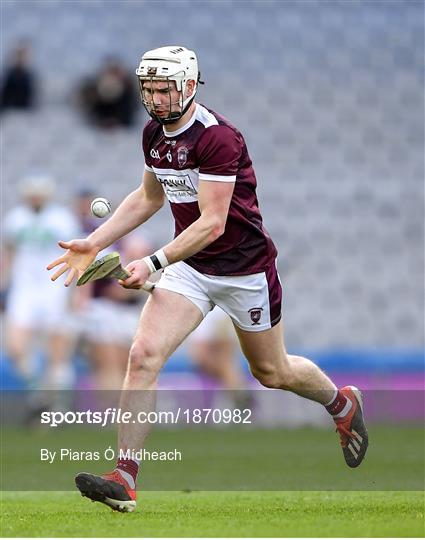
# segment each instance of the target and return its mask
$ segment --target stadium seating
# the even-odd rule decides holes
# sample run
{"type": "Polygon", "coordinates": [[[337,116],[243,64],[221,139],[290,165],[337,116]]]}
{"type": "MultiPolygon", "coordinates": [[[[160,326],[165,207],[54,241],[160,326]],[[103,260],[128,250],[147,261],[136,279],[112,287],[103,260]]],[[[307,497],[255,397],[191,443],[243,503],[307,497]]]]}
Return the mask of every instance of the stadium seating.
{"type": "MultiPolygon", "coordinates": [[[[14,186],[19,177],[35,167],[53,172],[60,184],[62,201],[68,201],[81,181],[98,187],[99,194],[116,201],[138,184],[144,161],[140,149],[140,128],[145,118],[142,113],[135,129],[100,132],[86,125],[72,105],[71,96],[81,78],[94,71],[104,56],[115,52],[130,66],[136,66],[141,52],[166,42],[184,43],[197,50],[206,85],[200,88],[199,99],[231,119],[246,136],[257,173],[260,203],[267,227],[279,246],[279,265],[283,277],[288,347],[422,347],[424,342],[423,307],[423,23],[422,2],[397,0],[391,2],[257,1],[246,2],[182,1],[144,2],[122,1],[25,2],[16,0],[3,3],[3,21],[14,21],[3,25],[3,51],[7,51],[22,35],[30,37],[43,90],[40,107],[33,113],[8,113],[2,116],[2,169],[4,209],[18,200],[14,186]],[[166,39],[161,31],[165,16],[174,23],[166,26],[166,39]]],[[[157,242],[165,241],[170,231],[169,214],[162,210],[155,227],[157,242]]]]}

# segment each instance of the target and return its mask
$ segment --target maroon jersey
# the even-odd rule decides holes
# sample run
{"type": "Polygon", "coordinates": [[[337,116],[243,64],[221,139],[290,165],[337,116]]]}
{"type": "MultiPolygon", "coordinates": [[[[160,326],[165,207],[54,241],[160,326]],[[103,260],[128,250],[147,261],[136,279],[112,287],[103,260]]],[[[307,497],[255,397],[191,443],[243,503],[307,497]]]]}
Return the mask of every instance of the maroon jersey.
{"type": "Polygon", "coordinates": [[[263,226],[256,193],[256,178],[244,139],[239,131],[221,116],[197,103],[196,110],[187,124],[178,130],[171,132],[156,121],[150,120],[144,128],[143,137],[143,147],[146,170],[154,173],[161,184],[169,201],[175,221],[175,237],[200,217],[198,202],[198,191],[199,181],[234,182],[235,186],[223,235],[201,251],[184,261],[200,273],[214,275],[246,275],[265,271],[275,259],[277,251],[269,235],[263,226]]]}

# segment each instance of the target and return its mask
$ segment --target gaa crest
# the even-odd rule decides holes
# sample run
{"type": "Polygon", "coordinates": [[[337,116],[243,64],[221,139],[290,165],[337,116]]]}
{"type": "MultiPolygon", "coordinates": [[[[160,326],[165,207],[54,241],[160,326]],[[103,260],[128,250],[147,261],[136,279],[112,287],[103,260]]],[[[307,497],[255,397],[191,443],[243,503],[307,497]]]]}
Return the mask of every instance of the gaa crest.
{"type": "Polygon", "coordinates": [[[256,308],[252,308],[249,310],[248,311],[250,315],[252,323],[252,325],[256,325],[260,324],[260,320],[262,315],[263,308],[258,308],[260,307],[256,308]]]}
{"type": "Polygon", "coordinates": [[[187,162],[187,158],[189,151],[187,147],[183,146],[182,146],[178,148],[177,155],[178,163],[180,167],[183,167],[187,162]]]}

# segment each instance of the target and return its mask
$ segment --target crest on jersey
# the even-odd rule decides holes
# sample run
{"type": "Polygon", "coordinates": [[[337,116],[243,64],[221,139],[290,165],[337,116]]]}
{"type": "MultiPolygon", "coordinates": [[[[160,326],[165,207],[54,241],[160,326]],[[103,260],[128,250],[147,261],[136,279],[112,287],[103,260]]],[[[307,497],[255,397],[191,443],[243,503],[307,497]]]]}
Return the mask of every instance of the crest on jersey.
{"type": "Polygon", "coordinates": [[[147,75],[150,76],[155,76],[157,73],[157,67],[148,67],[147,70],[147,75]]]}
{"type": "Polygon", "coordinates": [[[258,308],[252,308],[249,310],[248,311],[250,315],[252,323],[252,325],[256,325],[260,324],[260,320],[262,315],[263,308],[256,307],[258,308]]]}
{"type": "Polygon", "coordinates": [[[187,158],[189,151],[187,147],[183,146],[182,146],[178,148],[177,156],[178,162],[178,163],[180,167],[184,166],[187,162],[187,158]]]}

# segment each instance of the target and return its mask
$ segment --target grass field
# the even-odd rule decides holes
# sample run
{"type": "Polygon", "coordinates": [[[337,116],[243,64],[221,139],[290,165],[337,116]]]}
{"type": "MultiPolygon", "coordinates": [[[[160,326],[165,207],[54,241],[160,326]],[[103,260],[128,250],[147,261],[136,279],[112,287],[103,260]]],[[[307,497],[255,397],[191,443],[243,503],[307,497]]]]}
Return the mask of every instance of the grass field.
{"type": "MultiPolygon", "coordinates": [[[[178,449],[182,455],[181,461],[150,461],[142,464],[140,490],[149,491],[355,491],[424,491],[424,436],[422,427],[372,425],[368,428],[371,442],[365,462],[357,469],[350,469],[345,465],[336,434],[331,430],[315,428],[227,430],[207,429],[153,430],[149,437],[147,447],[152,450],[167,450],[178,449]]],[[[74,489],[73,478],[77,472],[88,471],[99,474],[110,469],[114,462],[103,460],[104,449],[115,446],[116,430],[104,431],[72,428],[41,433],[14,428],[2,429],[1,491],[69,491],[74,489]],[[59,453],[61,448],[74,450],[99,451],[100,461],[57,459],[52,464],[40,460],[40,448],[45,448],[59,453]],[[22,475],[23,467],[27,474],[22,475]]]]}
{"type": "Polygon", "coordinates": [[[145,462],[142,466],[138,508],[134,514],[119,514],[98,503],[81,498],[73,483],[74,473],[85,470],[98,474],[114,467],[112,462],[56,461],[52,464],[40,461],[40,448],[102,449],[114,444],[115,431],[67,429],[44,433],[9,428],[2,430],[2,536],[129,537],[193,537],[324,536],[351,537],[424,536],[424,440],[422,426],[372,425],[369,430],[371,443],[366,460],[358,469],[349,469],[344,463],[335,432],[322,429],[303,428],[288,430],[279,429],[227,430],[157,430],[150,436],[148,447],[159,449],[179,448],[184,456],[181,462],[145,462]]]}
{"type": "Polygon", "coordinates": [[[424,504],[423,493],[416,492],[159,492],[139,493],[138,509],[132,514],[117,513],[98,503],[92,503],[75,493],[65,492],[35,493],[9,492],[3,494],[1,536],[16,537],[170,537],[265,537],[309,536],[364,537],[420,537],[424,535],[424,504]]]}

